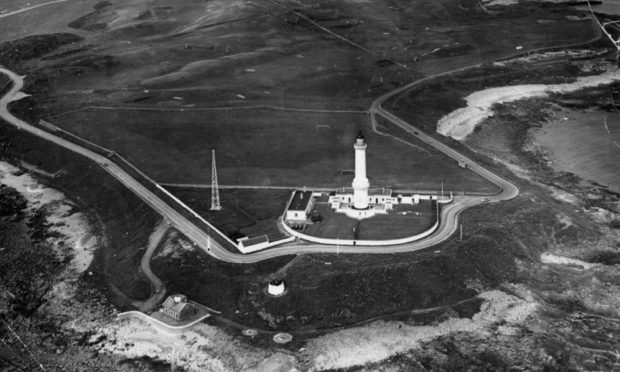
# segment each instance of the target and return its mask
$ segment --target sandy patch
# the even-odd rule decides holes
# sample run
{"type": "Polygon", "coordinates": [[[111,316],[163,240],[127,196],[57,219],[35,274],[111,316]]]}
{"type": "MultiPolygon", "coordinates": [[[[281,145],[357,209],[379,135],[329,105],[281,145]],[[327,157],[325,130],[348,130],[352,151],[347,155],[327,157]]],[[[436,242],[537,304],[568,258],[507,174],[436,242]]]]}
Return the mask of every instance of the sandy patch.
{"type": "Polygon", "coordinates": [[[567,93],[576,91],[580,89],[613,83],[620,80],[620,70],[616,69],[599,75],[580,77],[573,83],[557,84],[539,84],[521,85],[491,88],[475,92],[465,97],[468,106],[456,110],[441,118],[437,125],[437,132],[443,135],[461,141],[471,134],[480,123],[493,115],[492,105],[516,101],[527,98],[545,98],[551,93],[567,93]]]}
{"type": "Polygon", "coordinates": [[[176,259],[180,258],[183,254],[189,252],[193,251],[197,248],[186,239],[180,236],[176,231],[172,231],[169,235],[166,241],[163,245],[160,252],[153,257],[156,258],[161,258],[176,259]]]}
{"type": "Polygon", "coordinates": [[[481,2],[483,6],[506,6],[515,4],[519,3],[519,0],[483,0],[481,2]]]}
{"type": "Polygon", "coordinates": [[[580,260],[556,255],[546,252],[541,255],[541,262],[547,264],[564,265],[568,265],[581,268],[586,270],[598,265],[580,260]]]}
{"type": "MultiPolygon", "coordinates": [[[[316,371],[330,369],[347,368],[381,361],[392,356],[420,346],[424,342],[455,332],[467,332],[486,337],[500,325],[507,327],[517,326],[535,312],[538,306],[535,302],[523,300],[517,297],[495,290],[480,294],[481,298],[485,300],[481,307],[481,311],[469,319],[451,318],[435,326],[412,326],[402,322],[391,322],[379,321],[363,327],[352,328],[319,337],[308,342],[306,353],[311,357],[311,370],[316,371]]],[[[513,331],[505,329],[506,333],[513,331]]]]}
{"type": "Polygon", "coordinates": [[[180,334],[162,334],[157,332],[150,326],[144,322],[134,319],[130,319],[108,325],[100,329],[100,334],[105,335],[107,340],[102,346],[100,352],[113,353],[128,358],[138,358],[145,356],[167,361],[175,366],[179,366],[191,371],[221,371],[244,370],[257,365],[267,357],[269,353],[240,344],[231,337],[214,327],[203,324],[198,324],[191,329],[180,334]]]}
{"type": "MultiPolygon", "coordinates": [[[[369,325],[339,331],[310,340],[299,352],[309,363],[302,370],[315,371],[338,368],[347,368],[380,361],[419,346],[438,337],[457,332],[468,332],[480,337],[490,337],[494,335],[512,336],[521,334],[521,326],[538,309],[538,305],[530,294],[516,286],[510,289],[524,299],[496,290],[482,293],[479,297],[484,300],[480,312],[469,319],[449,319],[435,326],[414,326],[401,322],[378,321],[369,325]]],[[[279,370],[293,371],[299,368],[297,356],[257,348],[237,342],[234,338],[217,328],[204,324],[199,324],[184,333],[176,334],[161,334],[144,322],[136,319],[129,319],[104,325],[94,337],[104,339],[98,352],[111,353],[126,358],[138,358],[144,356],[163,360],[191,371],[229,371],[234,370],[275,371],[279,370]]]]}
{"type": "Polygon", "coordinates": [[[554,199],[571,204],[575,205],[579,205],[580,204],[580,200],[575,195],[554,187],[548,187],[551,191],[551,195],[554,199]]]}
{"type": "MultiPolygon", "coordinates": [[[[69,256],[71,259],[64,270],[57,275],[49,292],[45,294],[45,300],[39,311],[43,314],[54,314],[60,319],[66,320],[60,327],[80,332],[91,332],[100,327],[101,318],[107,315],[98,306],[87,305],[75,299],[79,277],[89,266],[93,258],[94,252],[98,245],[98,238],[91,232],[91,228],[85,215],[75,211],[74,206],[62,193],[39,183],[27,173],[23,173],[18,168],[0,161],[0,183],[4,184],[17,190],[27,200],[26,215],[30,216],[40,210],[44,211],[48,225],[47,231],[53,236],[46,239],[45,245],[49,245],[62,261],[69,256]]],[[[97,298],[92,299],[96,304],[97,298]]]]}

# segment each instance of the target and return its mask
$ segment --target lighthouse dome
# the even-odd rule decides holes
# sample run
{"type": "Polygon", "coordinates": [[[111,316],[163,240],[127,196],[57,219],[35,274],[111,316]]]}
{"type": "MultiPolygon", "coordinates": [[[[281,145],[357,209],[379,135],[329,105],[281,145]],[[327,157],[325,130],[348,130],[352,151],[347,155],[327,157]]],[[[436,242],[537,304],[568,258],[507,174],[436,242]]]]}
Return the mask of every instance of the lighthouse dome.
{"type": "Polygon", "coordinates": [[[356,139],[356,143],[364,143],[364,140],[365,138],[362,131],[360,131],[357,136],[356,139]]]}

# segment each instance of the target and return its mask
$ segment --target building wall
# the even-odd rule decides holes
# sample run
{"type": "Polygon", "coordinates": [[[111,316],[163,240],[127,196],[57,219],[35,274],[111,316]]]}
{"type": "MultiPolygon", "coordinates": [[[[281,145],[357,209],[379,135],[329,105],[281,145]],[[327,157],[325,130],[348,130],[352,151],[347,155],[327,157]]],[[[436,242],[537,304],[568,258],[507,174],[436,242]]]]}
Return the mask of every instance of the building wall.
{"type": "Polygon", "coordinates": [[[241,253],[245,254],[254,252],[278,245],[294,241],[296,238],[295,236],[291,236],[277,241],[272,242],[268,242],[250,246],[251,247],[244,247],[240,245],[239,244],[238,249],[241,253]]]}
{"type": "Polygon", "coordinates": [[[307,216],[310,212],[314,206],[314,196],[307,205],[305,209],[303,210],[289,210],[287,209],[285,217],[286,221],[303,222],[307,220],[307,216]]]}
{"type": "Polygon", "coordinates": [[[167,308],[163,308],[163,310],[164,314],[174,319],[179,320],[179,314],[176,312],[172,310],[167,308]]]}

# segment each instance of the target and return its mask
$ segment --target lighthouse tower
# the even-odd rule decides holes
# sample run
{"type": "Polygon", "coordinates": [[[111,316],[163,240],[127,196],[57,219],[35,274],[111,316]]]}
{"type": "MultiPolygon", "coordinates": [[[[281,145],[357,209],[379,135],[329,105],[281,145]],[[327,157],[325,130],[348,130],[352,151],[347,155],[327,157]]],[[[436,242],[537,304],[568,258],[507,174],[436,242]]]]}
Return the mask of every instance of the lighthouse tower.
{"type": "Polygon", "coordinates": [[[364,140],[364,136],[360,130],[354,145],[355,153],[355,176],[353,180],[352,185],[354,191],[353,196],[353,208],[362,210],[368,208],[369,204],[368,190],[369,188],[369,181],[366,175],[366,151],[367,145],[364,140]]]}

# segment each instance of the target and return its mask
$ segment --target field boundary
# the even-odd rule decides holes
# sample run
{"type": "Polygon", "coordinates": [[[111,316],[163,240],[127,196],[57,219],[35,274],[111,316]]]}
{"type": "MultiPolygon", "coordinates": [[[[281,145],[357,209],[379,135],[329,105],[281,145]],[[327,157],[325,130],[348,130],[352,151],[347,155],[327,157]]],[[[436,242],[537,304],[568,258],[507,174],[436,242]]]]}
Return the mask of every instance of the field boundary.
{"type": "Polygon", "coordinates": [[[268,110],[294,112],[317,113],[348,114],[369,114],[369,110],[341,110],[319,109],[296,108],[280,106],[266,105],[232,106],[210,107],[200,107],[196,108],[188,107],[184,108],[172,107],[168,108],[139,106],[105,106],[91,105],[45,117],[44,119],[48,119],[84,111],[95,110],[109,110],[114,111],[118,110],[135,111],[175,112],[197,112],[220,111],[253,110],[268,110]]]}
{"type": "MultiPolygon", "coordinates": [[[[285,223],[282,215],[278,220],[278,224],[288,233],[303,240],[315,243],[340,246],[340,245],[353,246],[358,246],[356,245],[374,247],[380,246],[403,245],[401,244],[411,243],[424,238],[435,232],[439,226],[441,218],[439,210],[437,210],[435,223],[427,230],[415,235],[403,238],[396,239],[380,240],[343,239],[324,238],[308,235],[294,230],[285,223]]],[[[437,204],[437,209],[439,209],[439,204],[437,204]]]]}
{"type": "MultiPolygon", "coordinates": [[[[218,234],[221,239],[236,249],[238,245],[222,232],[202,217],[191,208],[164,188],[156,181],[151,178],[134,165],[128,160],[116,152],[100,145],[94,143],[69,131],[63,129],[45,120],[41,120],[38,124],[44,128],[54,130],[59,134],[63,134],[72,138],[85,145],[93,151],[102,154],[111,160],[115,158],[130,169],[131,173],[137,174],[142,179],[151,184],[158,190],[184,210],[189,213],[208,228],[218,234]]],[[[117,166],[120,163],[116,162],[117,166]]]]}

